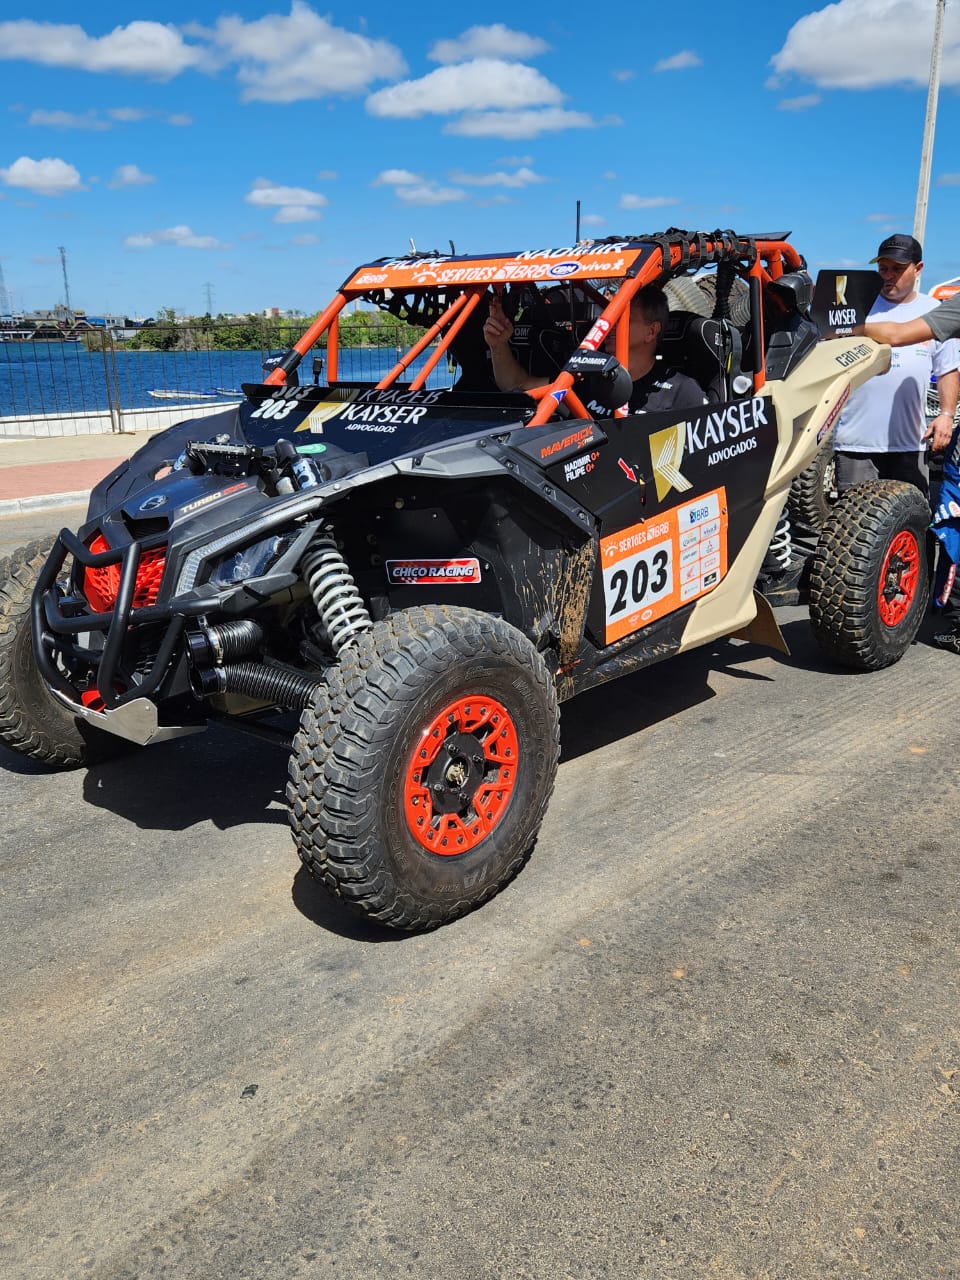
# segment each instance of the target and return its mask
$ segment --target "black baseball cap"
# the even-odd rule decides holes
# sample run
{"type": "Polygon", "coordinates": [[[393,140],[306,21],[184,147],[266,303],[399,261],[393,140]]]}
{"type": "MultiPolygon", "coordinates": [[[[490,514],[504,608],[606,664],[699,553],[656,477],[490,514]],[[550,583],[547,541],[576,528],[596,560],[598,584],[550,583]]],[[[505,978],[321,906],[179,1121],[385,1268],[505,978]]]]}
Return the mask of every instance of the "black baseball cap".
{"type": "Polygon", "coordinates": [[[870,260],[874,264],[881,258],[886,258],[903,263],[918,263],[922,261],[922,247],[919,241],[911,235],[903,234],[895,234],[884,240],[880,245],[876,257],[870,260]]]}

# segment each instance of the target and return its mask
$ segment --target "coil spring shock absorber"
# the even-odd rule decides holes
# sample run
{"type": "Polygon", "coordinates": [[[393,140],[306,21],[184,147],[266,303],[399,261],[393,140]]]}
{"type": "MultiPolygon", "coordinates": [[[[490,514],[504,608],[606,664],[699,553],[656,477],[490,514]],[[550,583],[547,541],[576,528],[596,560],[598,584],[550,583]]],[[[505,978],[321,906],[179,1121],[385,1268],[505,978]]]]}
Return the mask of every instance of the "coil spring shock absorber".
{"type": "Polygon", "coordinates": [[[785,572],[790,568],[792,559],[792,536],[788,509],[786,506],[781,513],[775,531],[764,558],[763,570],[767,572],[785,572]]]}
{"type": "Polygon", "coordinates": [[[372,620],[348,567],[329,529],[325,529],[311,544],[301,563],[300,568],[332,647],[337,654],[357,636],[372,627],[372,620]]]}

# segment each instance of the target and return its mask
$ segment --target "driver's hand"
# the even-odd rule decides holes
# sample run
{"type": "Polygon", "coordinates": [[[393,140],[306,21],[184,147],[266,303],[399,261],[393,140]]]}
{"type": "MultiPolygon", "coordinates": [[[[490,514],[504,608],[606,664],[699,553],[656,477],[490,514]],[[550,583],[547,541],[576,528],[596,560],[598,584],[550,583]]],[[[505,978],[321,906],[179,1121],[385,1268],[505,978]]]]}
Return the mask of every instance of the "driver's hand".
{"type": "Polygon", "coordinates": [[[488,316],[483,325],[483,336],[489,348],[493,349],[507,344],[512,336],[514,328],[512,323],[503,311],[501,300],[499,294],[493,294],[490,298],[488,306],[488,316]]]}

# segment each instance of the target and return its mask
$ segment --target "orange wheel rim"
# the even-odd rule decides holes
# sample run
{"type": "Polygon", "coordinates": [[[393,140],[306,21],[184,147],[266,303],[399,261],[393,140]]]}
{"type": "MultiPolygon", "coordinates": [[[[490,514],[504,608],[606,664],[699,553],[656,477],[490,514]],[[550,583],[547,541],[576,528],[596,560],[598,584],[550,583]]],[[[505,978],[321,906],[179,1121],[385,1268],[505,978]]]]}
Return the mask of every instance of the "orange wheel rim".
{"type": "Polygon", "coordinates": [[[916,536],[909,531],[903,530],[895,537],[888,550],[881,572],[878,593],[878,603],[880,619],[885,626],[893,627],[901,623],[908,613],[916,595],[920,571],[920,549],[916,536]]]}
{"type": "Polygon", "coordinates": [[[404,813],[410,835],[424,848],[441,856],[455,856],[469,851],[484,841],[503,819],[514,790],[519,760],[518,734],[512,716],[500,702],[487,696],[469,695],[448,703],[424,728],[404,770],[404,813]]]}

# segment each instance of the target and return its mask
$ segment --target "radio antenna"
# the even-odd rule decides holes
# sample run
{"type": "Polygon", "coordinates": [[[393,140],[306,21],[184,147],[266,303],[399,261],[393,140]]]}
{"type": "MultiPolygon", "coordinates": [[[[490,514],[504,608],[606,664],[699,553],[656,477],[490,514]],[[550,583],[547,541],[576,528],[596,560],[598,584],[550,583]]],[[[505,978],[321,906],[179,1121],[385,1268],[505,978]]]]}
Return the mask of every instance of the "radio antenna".
{"type": "Polygon", "coordinates": [[[580,239],[581,202],[578,198],[576,202],[576,212],[575,235],[575,243],[579,243],[580,239]]]}

